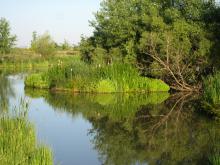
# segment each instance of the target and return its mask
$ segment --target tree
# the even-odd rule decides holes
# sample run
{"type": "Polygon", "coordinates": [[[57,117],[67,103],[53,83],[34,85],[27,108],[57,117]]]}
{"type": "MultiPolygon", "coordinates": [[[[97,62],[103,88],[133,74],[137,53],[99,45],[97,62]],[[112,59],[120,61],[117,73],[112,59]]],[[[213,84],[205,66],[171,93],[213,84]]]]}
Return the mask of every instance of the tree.
{"type": "Polygon", "coordinates": [[[15,35],[11,35],[10,32],[10,27],[9,23],[5,18],[1,18],[0,21],[0,52],[1,54],[5,54],[9,53],[11,49],[14,45],[16,40],[16,36],[15,35]]]}
{"type": "Polygon", "coordinates": [[[71,45],[69,44],[67,40],[64,40],[64,42],[61,46],[63,51],[64,50],[68,50],[71,49],[71,45]]]}
{"type": "Polygon", "coordinates": [[[82,60],[88,63],[91,63],[92,61],[93,51],[95,50],[95,46],[93,44],[94,42],[92,38],[87,38],[82,36],[81,39],[81,41],[79,47],[81,54],[81,56],[82,60]]]}
{"type": "Polygon", "coordinates": [[[36,32],[33,32],[33,38],[31,44],[31,49],[45,57],[48,56],[52,55],[56,51],[55,47],[55,43],[52,38],[49,34],[50,33],[46,33],[40,36],[39,35],[38,37],[36,32]]]}
{"type": "Polygon", "coordinates": [[[220,40],[215,40],[215,33],[207,24],[209,23],[205,20],[208,11],[213,7],[213,2],[201,0],[146,0],[135,0],[131,1],[123,0],[106,0],[102,2],[100,11],[96,13],[96,19],[91,22],[91,26],[95,28],[93,36],[87,39],[87,47],[90,47],[90,61],[95,56],[94,51],[97,47],[105,49],[108,56],[112,49],[118,48],[119,49],[124,62],[127,62],[137,66],[142,71],[143,75],[164,79],[171,87],[177,90],[186,91],[199,90],[200,87],[198,82],[202,70],[207,67],[211,59],[212,49],[214,42],[218,42],[220,40]],[[159,75],[157,71],[152,74],[153,70],[159,70],[159,75]]]}

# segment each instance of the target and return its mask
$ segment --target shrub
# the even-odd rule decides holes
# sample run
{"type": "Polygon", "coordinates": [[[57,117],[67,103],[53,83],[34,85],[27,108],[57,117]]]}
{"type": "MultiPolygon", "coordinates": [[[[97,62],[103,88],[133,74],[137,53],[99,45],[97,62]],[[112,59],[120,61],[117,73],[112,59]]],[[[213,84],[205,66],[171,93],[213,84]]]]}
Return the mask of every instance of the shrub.
{"type": "Polygon", "coordinates": [[[49,56],[55,53],[56,49],[55,48],[55,43],[52,39],[50,35],[47,33],[44,34],[40,36],[36,36],[36,34],[33,35],[33,39],[31,45],[31,49],[45,57],[48,56],[49,56]]]}

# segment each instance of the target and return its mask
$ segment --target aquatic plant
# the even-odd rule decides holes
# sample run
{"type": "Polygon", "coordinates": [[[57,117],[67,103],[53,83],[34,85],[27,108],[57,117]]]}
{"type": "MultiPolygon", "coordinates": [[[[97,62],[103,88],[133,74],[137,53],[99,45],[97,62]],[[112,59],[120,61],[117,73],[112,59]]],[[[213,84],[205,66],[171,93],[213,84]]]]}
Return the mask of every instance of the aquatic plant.
{"type": "Polygon", "coordinates": [[[201,104],[201,108],[200,110],[206,114],[217,119],[220,117],[219,104],[220,106],[220,72],[217,72],[213,74],[203,78],[203,94],[201,104]]]}
{"type": "Polygon", "coordinates": [[[170,87],[165,83],[161,80],[153,79],[145,77],[140,76],[139,71],[132,66],[128,64],[118,63],[110,65],[98,66],[93,65],[89,65],[79,60],[74,60],[71,64],[65,65],[58,65],[51,68],[45,73],[41,74],[41,78],[31,78],[36,76],[29,75],[26,79],[25,84],[31,87],[36,87],[37,84],[41,85],[40,88],[42,88],[42,84],[46,84],[46,87],[54,88],[69,89],[80,92],[92,92],[103,93],[126,92],[156,92],[169,91],[170,87]],[[44,82],[45,78],[47,82],[43,83],[44,82]],[[40,82],[34,82],[38,80],[40,82]]]}
{"type": "Polygon", "coordinates": [[[209,161],[211,165],[220,165],[220,155],[213,155],[209,157],[209,161]]]}
{"type": "Polygon", "coordinates": [[[105,80],[101,80],[98,84],[96,90],[96,92],[103,93],[112,93],[116,92],[116,90],[113,82],[107,79],[105,80]]]}
{"type": "Polygon", "coordinates": [[[36,74],[31,74],[31,75],[26,77],[25,82],[25,86],[29,86],[35,88],[46,89],[44,88],[49,89],[50,85],[48,79],[48,77],[44,74],[38,73],[34,73],[36,74]]]}
{"type": "MultiPolygon", "coordinates": [[[[37,144],[37,141],[35,131],[33,125],[29,122],[27,120],[26,116],[27,112],[23,109],[19,110],[14,117],[11,117],[6,114],[2,116],[0,116],[0,160],[1,164],[7,165],[11,164],[34,165],[38,164],[45,165],[52,165],[53,163],[53,158],[52,153],[49,148],[45,147],[47,146],[37,144]]],[[[22,108],[26,108],[23,105],[22,108]]]]}
{"type": "Polygon", "coordinates": [[[205,100],[209,103],[214,105],[219,104],[220,104],[220,73],[218,72],[213,75],[211,75],[203,79],[204,93],[203,95],[205,100]]]}

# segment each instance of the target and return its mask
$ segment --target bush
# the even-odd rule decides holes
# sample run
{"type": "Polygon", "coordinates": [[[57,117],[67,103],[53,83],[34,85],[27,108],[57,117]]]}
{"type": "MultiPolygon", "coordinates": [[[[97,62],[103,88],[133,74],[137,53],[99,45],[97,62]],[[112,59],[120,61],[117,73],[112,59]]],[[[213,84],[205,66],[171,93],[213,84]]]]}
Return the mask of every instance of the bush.
{"type": "Polygon", "coordinates": [[[33,39],[31,45],[31,49],[45,57],[48,56],[49,56],[55,53],[56,49],[55,48],[55,43],[52,39],[50,35],[47,33],[44,34],[40,36],[36,36],[36,34],[33,35],[33,39]]]}

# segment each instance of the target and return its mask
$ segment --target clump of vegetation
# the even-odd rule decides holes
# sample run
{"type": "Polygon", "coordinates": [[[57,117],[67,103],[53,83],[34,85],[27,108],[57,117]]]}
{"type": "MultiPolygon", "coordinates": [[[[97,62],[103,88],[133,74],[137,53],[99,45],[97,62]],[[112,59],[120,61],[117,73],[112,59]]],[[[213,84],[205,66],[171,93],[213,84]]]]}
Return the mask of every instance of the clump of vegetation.
{"type": "Polygon", "coordinates": [[[15,35],[11,35],[10,32],[10,27],[9,23],[5,18],[1,18],[0,21],[0,54],[6,54],[10,52],[12,47],[14,46],[16,40],[16,36],[15,35]]]}
{"type": "Polygon", "coordinates": [[[216,60],[209,60],[215,56],[218,60],[219,49],[218,44],[220,40],[219,35],[219,20],[216,19],[219,12],[219,6],[213,1],[209,1],[199,0],[195,1],[189,0],[180,1],[160,0],[131,1],[123,0],[116,1],[102,1],[100,10],[95,16],[95,20],[91,21],[91,26],[95,28],[93,35],[88,38],[82,38],[80,49],[82,57],[87,62],[92,63],[97,61],[97,56],[102,56],[98,59],[104,59],[105,63],[111,63],[118,59],[124,62],[134,64],[141,70],[144,75],[148,75],[162,79],[174,89],[178,91],[199,91],[200,74],[203,74],[203,70],[211,64],[216,63],[216,60]]]}
{"type": "Polygon", "coordinates": [[[105,79],[107,80],[103,80],[99,81],[99,83],[97,85],[96,91],[100,93],[113,93],[117,92],[115,88],[115,86],[111,80],[105,79]]]}
{"type": "Polygon", "coordinates": [[[220,104],[220,73],[218,72],[213,75],[207,76],[207,77],[203,79],[204,89],[204,99],[209,103],[215,105],[220,104]]]}
{"type": "Polygon", "coordinates": [[[213,155],[209,157],[209,161],[211,165],[220,165],[220,155],[219,154],[217,155],[213,155]]]}
{"type": "Polygon", "coordinates": [[[201,110],[205,113],[217,119],[219,119],[220,115],[220,108],[219,110],[220,102],[220,73],[218,72],[217,72],[212,75],[206,76],[208,77],[203,78],[203,95],[201,105],[201,110]]]}
{"type": "Polygon", "coordinates": [[[54,54],[56,50],[55,47],[55,43],[52,38],[49,34],[50,33],[46,33],[40,36],[39,35],[38,37],[36,32],[33,32],[33,38],[31,44],[31,49],[35,51],[36,53],[40,54],[44,57],[46,57],[54,54]]]}
{"type": "Polygon", "coordinates": [[[32,124],[29,123],[26,118],[26,112],[23,112],[18,114],[14,117],[13,118],[6,115],[0,117],[0,160],[1,164],[12,164],[33,165],[40,164],[51,165],[53,164],[53,160],[52,153],[47,147],[40,145],[40,147],[37,143],[35,131],[32,124]]]}
{"type": "Polygon", "coordinates": [[[37,73],[33,74],[30,74],[32,75],[26,77],[25,82],[25,84],[26,86],[30,86],[34,88],[47,89],[49,89],[50,86],[48,85],[50,85],[47,77],[45,74],[37,73]]]}
{"type": "Polygon", "coordinates": [[[27,77],[25,82],[26,86],[37,87],[37,84],[41,84],[45,79],[47,82],[47,87],[54,88],[64,88],[73,89],[74,91],[83,92],[107,93],[122,92],[146,92],[165,91],[169,91],[169,86],[160,80],[153,79],[140,76],[138,70],[129,64],[125,64],[117,63],[110,65],[101,66],[89,65],[83,62],[79,59],[68,65],[63,65],[59,64],[56,66],[49,69],[48,72],[41,75],[37,75],[37,79],[35,74],[27,77]],[[34,82],[38,80],[40,82],[34,82]]]}

